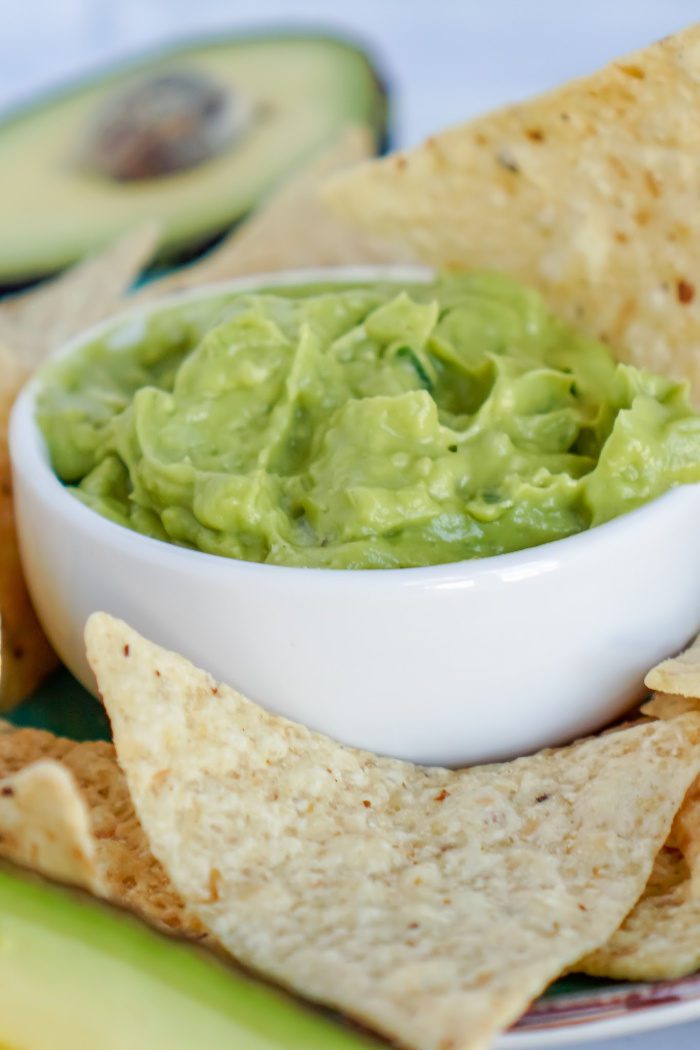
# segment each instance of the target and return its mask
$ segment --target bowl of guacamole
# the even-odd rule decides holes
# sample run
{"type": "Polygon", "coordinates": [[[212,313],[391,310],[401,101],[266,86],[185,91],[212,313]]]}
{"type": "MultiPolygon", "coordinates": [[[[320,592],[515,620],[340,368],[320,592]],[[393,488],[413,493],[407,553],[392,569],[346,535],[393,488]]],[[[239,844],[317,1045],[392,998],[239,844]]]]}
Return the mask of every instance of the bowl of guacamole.
{"type": "Polygon", "coordinates": [[[236,280],[133,309],[73,341],[34,377],[15,405],[10,436],[18,530],[28,584],[43,625],[64,663],[90,689],[95,684],[84,657],[83,626],[92,611],[107,610],[270,709],[352,745],[424,763],[453,765],[511,757],[593,731],[622,713],[639,693],[646,668],[684,644],[699,627],[700,546],[690,525],[700,514],[700,423],[683,384],[618,363],[613,351],[555,318],[535,292],[497,274],[438,274],[411,269],[367,267],[236,280]]]}
{"type": "Polygon", "coordinates": [[[676,485],[700,480],[700,424],[683,385],[617,362],[610,349],[555,318],[535,292],[497,274],[451,274],[416,282],[320,283],[199,298],[169,307],[135,326],[108,331],[45,371],[37,413],[54,471],[75,498],[112,521],[157,539],[213,554],[259,563],[333,569],[403,569],[493,556],[538,546],[600,525],[651,500],[676,485]]]}

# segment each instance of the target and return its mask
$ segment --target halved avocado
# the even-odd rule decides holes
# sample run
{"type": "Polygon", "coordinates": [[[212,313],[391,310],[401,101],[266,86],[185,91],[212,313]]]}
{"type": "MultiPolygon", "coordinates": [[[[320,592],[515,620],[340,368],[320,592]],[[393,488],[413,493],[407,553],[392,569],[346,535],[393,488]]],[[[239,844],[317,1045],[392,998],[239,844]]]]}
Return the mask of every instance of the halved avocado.
{"type": "Polygon", "coordinates": [[[79,892],[60,887],[3,863],[0,867],[0,1047],[4,1050],[242,1050],[366,1050],[379,1043],[334,1021],[225,963],[194,945],[157,933],[129,914],[79,892]]]}
{"type": "Polygon", "coordinates": [[[0,128],[0,284],[17,284],[62,268],[140,221],[158,219],[164,227],[163,258],[173,259],[207,243],[247,212],[278,180],[354,122],[370,126],[380,148],[386,135],[386,101],[383,88],[366,54],[346,41],[322,36],[245,36],[193,45],[151,57],[43,99],[11,115],[0,128]]]}

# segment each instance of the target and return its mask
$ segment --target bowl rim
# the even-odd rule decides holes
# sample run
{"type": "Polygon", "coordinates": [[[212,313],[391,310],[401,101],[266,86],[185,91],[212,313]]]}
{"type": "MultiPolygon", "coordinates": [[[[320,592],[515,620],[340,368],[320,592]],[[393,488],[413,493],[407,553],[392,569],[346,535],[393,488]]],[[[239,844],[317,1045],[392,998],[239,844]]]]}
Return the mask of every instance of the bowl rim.
{"type": "Polygon", "coordinates": [[[644,505],[597,526],[537,546],[491,556],[417,567],[344,569],[262,563],[213,554],[142,534],[107,518],[73,497],[51,468],[47,446],[35,417],[36,401],[49,367],[111,331],[182,303],[211,298],[226,293],[304,284],[385,280],[428,283],[435,275],[435,270],[423,266],[384,264],[315,267],[254,274],[176,291],[155,300],[130,304],[121,312],[87,328],[52,352],[21,390],[12,409],[9,427],[9,449],[13,475],[22,475],[22,484],[38,489],[77,531],[92,531],[104,544],[160,564],[188,565],[206,574],[241,573],[291,581],[300,577],[337,586],[342,578],[344,585],[386,585],[389,581],[402,586],[452,587],[470,585],[482,577],[497,575],[505,583],[557,570],[562,559],[594,558],[597,544],[623,540],[632,529],[653,528],[652,519],[663,515],[671,505],[689,497],[700,499],[700,482],[679,485],[644,505]]]}

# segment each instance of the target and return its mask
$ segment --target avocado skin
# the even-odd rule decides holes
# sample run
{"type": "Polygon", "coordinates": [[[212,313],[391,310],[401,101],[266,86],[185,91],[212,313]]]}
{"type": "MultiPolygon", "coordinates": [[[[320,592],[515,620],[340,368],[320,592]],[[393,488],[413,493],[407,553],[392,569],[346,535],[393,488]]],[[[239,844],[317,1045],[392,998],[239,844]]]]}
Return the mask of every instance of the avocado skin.
{"type": "Polygon", "coordinates": [[[382,1044],[368,1035],[334,1020],[329,1014],[306,1005],[191,942],[156,931],[126,911],[74,889],[61,886],[0,859],[0,1047],[4,1050],[76,1050],[89,1045],[105,1050],[189,1050],[273,1050],[369,1050],[382,1044]],[[60,959],[60,966],[51,966],[52,959],[60,959]]]}
{"type": "MultiPolygon", "coordinates": [[[[365,123],[372,133],[377,154],[382,154],[392,147],[390,120],[391,114],[388,82],[371,51],[364,44],[349,37],[282,27],[275,31],[243,31],[229,37],[196,37],[181,46],[150,49],[122,62],[108,66],[103,71],[76,78],[7,110],[0,121],[0,138],[17,123],[29,121],[47,107],[78,96],[83,92],[96,86],[117,86],[124,77],[148,74],[162,62],[187,61],[189,55],[205,48],[220,49],[241,47],[249,45],[288,43],[325,45],[353,55],[364,64],[366,75],[371,85],[372,103],[366,112],[356,116],[355,122],[365,123]]],[[[174,266],[190,262],[213,247],[253,210],[271,187],[264,184],[260,197],[250,202],[250,207],[229,216],[216,226],[208,225],[188,238],[174,238],[165,237],[153,262],[153,273],[158,275],[174,266]]],[[[39,262],[33,267],[20,266],[15,272],[0,259],[0,296],[26,288],[80,259],[77,253],[73,258],[66,258],[60,267],[39,262]]],[[[285,178],[285,170],[279,170],[280,182],[285,178]]],[[[296,163],[286,170],[290,175],[296,163]]],[[[202,189],[204,195],[207,191],[206,183],[202,189]]],[[[335,130],[340,133],[344,124],[335,130]]]]}

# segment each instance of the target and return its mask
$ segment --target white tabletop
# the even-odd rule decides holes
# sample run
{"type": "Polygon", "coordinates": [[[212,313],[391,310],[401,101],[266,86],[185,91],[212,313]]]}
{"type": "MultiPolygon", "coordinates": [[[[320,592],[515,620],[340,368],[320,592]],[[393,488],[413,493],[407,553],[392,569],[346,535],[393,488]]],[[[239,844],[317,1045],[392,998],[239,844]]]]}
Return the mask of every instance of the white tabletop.
{"type": "MultiPolygon", "coordinates": [[[[574,4],[567,0],[354,0],[341,6],[325,0],[30,0],[0,0],[0,110],[31,96],[37,90],[98,68],[106,61],[118,59],[138,49],[199,34],[274,23],[299,24],[344,29],[373,45],[393,89],[397,145],[412,144],[432,131],[490,107],[551,86],[568,77],[586,73],[608,59],[664,35],[700,18],[700,0],[591,0],[574,4]]],[[[696,1050],[700,1047],[700,1023],[596,1044],[597,1050],[696,1050]]],[[[594,1050],[587,1042],[579,1050],[594,1050]]]]}

